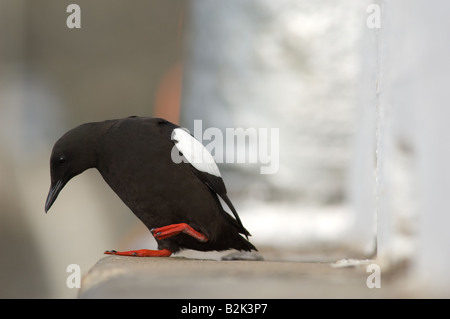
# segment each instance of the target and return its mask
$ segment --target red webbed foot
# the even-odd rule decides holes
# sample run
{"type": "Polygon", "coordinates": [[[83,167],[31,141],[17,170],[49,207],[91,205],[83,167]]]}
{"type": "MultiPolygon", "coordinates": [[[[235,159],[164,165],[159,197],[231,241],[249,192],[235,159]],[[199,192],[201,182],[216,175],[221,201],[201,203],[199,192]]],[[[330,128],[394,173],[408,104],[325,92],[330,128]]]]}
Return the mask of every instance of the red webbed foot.
{"type": "Polygon", "coordinates": [[[178,224],[174,224],[157,228],[150,229],[154,237],[159,240],[171,237],[178,234],[182,232],[193,237],[201,242],[208,242],[208,237],[201,233],[196,231],[192,227],[185,223],[180,223],[178,224]]]}
{"type": "Polygon", "coordinates": [[[173,252],[167,249],[157,250],[140,249],[142,250],[136,250],[124,251],[120,252],[113,250],[109,250],[104,252],[105,254],[116,255],[125,256],[146,257],[169,257],[172,253],[173,252]]]}

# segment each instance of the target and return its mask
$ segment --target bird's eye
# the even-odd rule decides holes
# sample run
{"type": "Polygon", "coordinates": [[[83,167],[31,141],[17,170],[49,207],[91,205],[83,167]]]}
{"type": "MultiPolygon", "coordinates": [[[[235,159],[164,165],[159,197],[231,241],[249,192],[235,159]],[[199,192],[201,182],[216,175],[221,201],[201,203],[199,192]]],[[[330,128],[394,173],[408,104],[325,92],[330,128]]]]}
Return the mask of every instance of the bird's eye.
{"type": "Polygon", "coordinates": [[[66,161],[66,157],[65,156],[61,156],[58,158],[58,162],[61,164],[65,163],[66,161]]]}

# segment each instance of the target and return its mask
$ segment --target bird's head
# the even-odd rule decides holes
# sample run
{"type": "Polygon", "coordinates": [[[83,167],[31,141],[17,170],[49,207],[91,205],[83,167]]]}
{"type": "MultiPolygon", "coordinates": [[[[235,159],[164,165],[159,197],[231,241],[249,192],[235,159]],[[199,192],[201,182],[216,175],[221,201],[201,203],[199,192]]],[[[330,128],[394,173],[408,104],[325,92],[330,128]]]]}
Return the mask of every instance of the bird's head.
{"type": "Polygon", "coordinates": [[[70,179],[78,175],[89,168],[95,167],[96,163],[96,147],[98,139],[98,132],[92,128],[93,123],[89,123],[77,127],[69,131],[60,138],[55,144],[52,151],[50,159],[50,167],[51,183],[49,192],[45,204],[45,212],[47,212],[55,201],[60,192],[70,179]]]}

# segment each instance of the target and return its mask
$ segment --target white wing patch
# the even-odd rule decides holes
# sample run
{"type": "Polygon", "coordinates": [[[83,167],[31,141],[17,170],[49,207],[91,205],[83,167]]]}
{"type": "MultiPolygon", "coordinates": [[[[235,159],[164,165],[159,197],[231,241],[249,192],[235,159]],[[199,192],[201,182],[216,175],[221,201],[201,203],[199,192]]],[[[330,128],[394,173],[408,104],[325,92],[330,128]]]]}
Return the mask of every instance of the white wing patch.
{"type": "Polygon", "coordinates": [[[212,155],[208,151],[198,140],[193,137],[185,130],[181,128],[175,128],[172,133],[171,139],[175,141],[175,145],[179,151],[183,154],[187,161],[200,171],[205,172],[218,177],[222,177],[212,155]]]}

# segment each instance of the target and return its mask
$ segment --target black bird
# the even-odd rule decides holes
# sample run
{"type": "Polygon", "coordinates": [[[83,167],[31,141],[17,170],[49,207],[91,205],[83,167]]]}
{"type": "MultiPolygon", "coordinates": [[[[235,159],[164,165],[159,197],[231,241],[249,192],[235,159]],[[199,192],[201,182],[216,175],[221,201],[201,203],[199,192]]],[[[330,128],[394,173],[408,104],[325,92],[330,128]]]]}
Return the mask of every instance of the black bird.
{"type": "Polygon", "coordinates": [[[152,233],[158,244],[158,250],[149,250],[145,249],[119,252],[113,250],[104,252],[108,254],[135,256],[168,256],[183,249],[191,249],[201,251],[236,249],[246,251],[257,250],[248,240],[249,233],[242,224],[236,211],[228,197],[226,189],[216,164],[206,148],[184,129],[164,119],[137,117],[133,116],[128,118],[83,124],[67,132],[54,145],[50,160],[51,184],[44,210],[48,211],[67,182],[75,176],[90,168],[96,168],[111,188],[152,233]],[[234,218],[224,210],[218,196],[222,199],[232,211],[234,218]]]}

